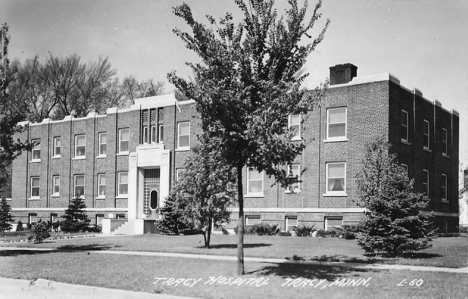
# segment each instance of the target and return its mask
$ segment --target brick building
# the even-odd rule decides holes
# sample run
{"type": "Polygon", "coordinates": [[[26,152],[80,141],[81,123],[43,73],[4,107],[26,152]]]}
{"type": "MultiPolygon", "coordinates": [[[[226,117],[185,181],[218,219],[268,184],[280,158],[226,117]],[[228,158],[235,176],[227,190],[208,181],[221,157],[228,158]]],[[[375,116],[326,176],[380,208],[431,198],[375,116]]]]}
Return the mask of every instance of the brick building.
{"type": "MultiPolygon", "coordinates": [[[[427,211],[434,211],[437,225],[444,231],[455,231],[458,224],[458,154],[459,116],[457,112],[444,109],[439,102],[426,100],[418,89],[410,90],[402,86],[397,78],[389,74],[361,77],[357,77],[357,67],[351,64],[330,67],[330,84],[323,104],[307,116],[289,116],[289,126],[295,128],[297,133],[291,142],[307,142],[307,147],[289,170],[300,177],[301,182],[287,189],[275,185],[273,180],[253,169],[244,169],[246,224],[262,222],[275,223],[286,229],[301,223],[327,229],[345,224],[355,224],[365,212],[355,204],[356,192],[355,178],[360,168],[365,143],[381,135],[386,135],[399,159],[408,170],[410,178],[415,178],[415,189],[431,199],[427,211]],[[301,126],[301,117],[306,117],[301,126]]],[[[16,220],[27,222],[60,217],[74,194],[84,195],[91,219],[100,225],[103,218],[115,218],[128,219],[127,226],[132,227],[131,232],[139,232],[143,219],[157,218],[157,208],[162,205],[171,185],[183,169],[183,162],[190,153],[200,129],[193,101],[177,102],[173,94],[136,100],[129,109],[109,108],[106,115],[90,114],[83,118],[68,117],[59,121],[44,120],[41,124],[29,124],[28,130],[18,137],[40,143],[30,152],[24,153],[13,162],[13,186],[11,206],[16,220]]],[[[234,227],[237,209],[233,208],[233,220],[227,227],[234,227]]]]}

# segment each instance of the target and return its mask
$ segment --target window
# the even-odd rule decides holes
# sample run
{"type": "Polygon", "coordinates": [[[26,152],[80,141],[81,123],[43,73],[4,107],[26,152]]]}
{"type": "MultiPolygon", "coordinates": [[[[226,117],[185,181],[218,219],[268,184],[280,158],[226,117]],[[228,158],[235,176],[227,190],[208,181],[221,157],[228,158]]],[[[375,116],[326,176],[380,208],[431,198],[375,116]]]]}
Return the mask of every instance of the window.
{"type": "Polygon", "coordinates": [[[105,133],[99,133],[99,156],[106,156],[106,152],[107,134],[105,133]]]}
{"type": "Polygon", "coordinates": [[[118,173],[118,194],[119,196],[128,195],[128,172],[122,172],[118,173]]]}
{"type": "Polygon", "coordinates": [[[300,115],[290,115],[288,121],[288,128],[294,133],[291,135],[291,139],[293,140],[297,140],[301,138],[301,130],[300,122],[301,124],[301,119],[300,115]]]}
{"type": "Polygon", "coordinates": [[[337,228],[342,227],[343,218],[341,217],[326,217],[325,220],[325,226],[327,231],[335,230],[337,228]]]}
{"type": "Polygon", "coordinates": [[[294,229],[298,224],[298,222],[297,217],[286,217],[286,231],[293,231],[294,229]]]}
{"type": "Polygon", "coordinates": [[[297,178],[297,182],[295,182],[291,184],[287,187],[287,192],[297,193],[300,192],[300,165],[298,164],[294,164],[290,166],[288,166],[288,175],[291,179],[293,178],[297,178]]]}
{"type": "Polygon", "coordinates": [[[327,186],[326,190],[327,194],[340,193],[345,193],[346,187],[346,163],[341,162],[339,163],[326,163],[326,174],[327,178],[326,182],[327,186]]]}
{"type": "Polygon", "coordinates": [[[404,110],[401,110],[401,141],[409,142],[408,141],[408,112],[404,110]]]}
{"type": "Polygon", "coordinates": [[[60,195],[60,176],[53,176],[52,184],[53,184],[52,190],[52,194],[53,196],[57,196],[60,195]]]}
{"type": "Polygon", "coordinates": [[[429,171],[424,169],[423,172],[423,177],[422,181],[423,185],[423,194],[425,197],[429,197],[430,193],[429,192],[429,171]]]}
{"type": "Polygon", "coordinates": [[[38,177],[31,177],[31,198],[39,198],[40,196],[40,178],[38,177]]]}
{"type": "Polygon", "coordinates": [[[51,213],[50,216],[50,221],[51,223],[55,223],[57,220],[57,216],[59,216],[55,213],[51,213]]]}
{"type": "Polygon", "coordinates": [[[425,120],[424,121],[424,133],[423,131],[424,137],[424,141],[423,148],[427,150],[429,149],[430,141],[430,125],[429,121],[425,120]]]}
{"type": "Polygon", "coordinates": [[[185,149],[190,147],[190,122],[181,122],[183,123],[178,123],[178,146],[176,146],[180,149],[185,149]]]}
{"type": "Polygon", "coordinates": [[[96,225],[98,226],[102,226],[102,221],[104,218],[104,214],[96,214],[96,225]]]}
{"type": "Polygon", "coordinates": [[[35,144],[33,148],[32,149],[32,161],[40,161],[40,155],[41,151],[40,144],[40,140],[38,139],[34,140],[31,140],[32,143],[35,144]]]}
{"type": "Polygon", "coordinates": [[[83,158],[85,157],[86,147],[86,136],[84,135],[76,135],[75,138],[75,158],[83,158]]]}
{"type": "Polygon", "coordinates": [[[155,143],[157,138],[156,133],[156,126],[152,125],[154,126],[151,126],[151,143],[155,143]]]}
{"type": "Polygon", "coordinates": [[[129,151],[129,129],[127,128],[123,129],[119,129],[119,153],[125,153],[129,151]]]}
{"type": "Polygon", "coordinates": [[[61,155],[61,137],[54,137],[53,142],[54,147],[53,152],[53,157],[60,157],[61,155]]]}
{"type": "Polygon", "coordinates": [[[37,213],[29,213],[28,216],[28,224],[33,224],[31,223],[37,222],[37,213]]]}
{"type": "Polygon", "coordinates": [[[106,178],[105,174],[98,174],[98,197],[105,197],[106,193],[106,178]]]}
{"type": "Polygon", "coordinates": [[[116,219],[126,219],[126,214],[117,214],[116,217],[116,219]]]}
{"type": "Polygon", "coordinates": [[[258,172],[256,169],[249,168],[247,172],[247,194],[256,195],[262,195],[263,197],[263,173],[258,172]]]}
{"type": "Polygon", "coordinates": [[[159,125],[158,128],[158,143],[163,143],[164,138],[164,134],[163,125],[159,125]]]}
{"type": "Polygon", "coordinates": [[[444,128],[442,128],[442,153],[443,155],[447,155],[448,153],[448,141],[447,143],[448,137],[447,130],[444,128]]]}
{"type": "Polygon", "coordinates": [[[327,110],[327,140],[344,140],[346,137],[346,126],[347,112],[347,108],[334,108],[327,110]]]}
{"type": "Polygon", "coordinates": [[[148,143],[148,127],[145,126],[143,129],[143,143],[148,143]]]}
{"type": "Polygon", "coordinates": [[[444,174],[442,174],[441,179],[441,197],[442,201],[448,201],[447,190],[447,176],[444,174]]]}
{"type": "Polygon", "coordinates": [[[73,195],[78,197],[82,197],[84,196],[85,186],[85,182],[84,175],[75,175],[74,178],[74,193],[73,195]]]}
{"type": "Polygon", "coordinates": [[[250,215],[245,217],[246,221],[246,225],[250,225],[257,224],[261,223],[261,220],[260,215],[250,215]]]}
{"type": "Polygon", "coordinates": [[[181,180],[185,171],[185,169],[176,169],[176,181],[177,181],[181,180]]]}

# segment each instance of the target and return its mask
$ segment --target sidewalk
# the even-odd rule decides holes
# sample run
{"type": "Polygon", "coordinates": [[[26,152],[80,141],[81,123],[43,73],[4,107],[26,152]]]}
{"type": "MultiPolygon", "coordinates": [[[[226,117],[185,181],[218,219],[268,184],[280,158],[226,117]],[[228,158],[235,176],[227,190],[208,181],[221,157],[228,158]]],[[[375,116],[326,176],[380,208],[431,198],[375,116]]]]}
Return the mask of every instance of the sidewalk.
{"type": "Polygon", "coordinates": [[[0,294],[0,298],[17,299],[36,299],[40,298],[51,299],[60,299],[64,298],[71,299],[80,299],[84,298],[91,299],[126,299],[130,298],[135,299],[194,299],[196,298],[185,297],[163,294],[154,294],[142,292],[138,292],[104,288],[81,285],[76,285],[57,282],[41,279],[33,281],[19,279],[3,278],[0,277],[0,283],[1,289],[0,294]]]}

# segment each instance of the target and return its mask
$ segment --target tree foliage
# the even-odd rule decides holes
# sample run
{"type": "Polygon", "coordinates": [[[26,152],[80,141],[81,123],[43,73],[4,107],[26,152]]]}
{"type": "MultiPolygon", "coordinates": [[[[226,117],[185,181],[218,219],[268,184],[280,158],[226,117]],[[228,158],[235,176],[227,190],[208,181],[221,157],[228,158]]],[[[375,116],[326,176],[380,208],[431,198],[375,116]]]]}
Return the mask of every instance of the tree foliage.
{"type": "Polygon", "coordinates": [[[49,227],[48,223],[43,221],[41,219],[37,222],[35,222],[31,224],[31,230],[30,234],[28,238],[29,240],[34,242],[35,243],[41,243],[50,236],[49,227]]]}
{"type": "Polygon", "coordinates": [[[64,216],[61,217],[64,219],[61,224],[62,231],[67,232],[77,232],[86,230],[89,226],[90,220],[88,216],[84,210],[86,206],[84,202],[84,198],[78,195],[72,198],[64,216]]]}
{"type": "Polygon", "coordinates": [[[11,214],[11,208],[7,201],[5,197],[1,197],[0,208],[0,231],[3,232],[11,229],[12,227],[10,223],[13,222],[13,218],[11,214]]]}
{"type": "Polygon", "coordinates": [[[194,230],[203,234],[206,248],[210,247],[210,240],[213,224],[218,225],[229,222],[230,214],[229,207],[233,204],[236,193],[235,188],[236,178],[236,174],[232,167],[223,161],[220,155],[213,150],[206,150],[207,144],[204,140],[201,144],[193,148],[193,155],[186,160],[185,165],[185,169],[180,179],[175,183],[167,200],[168,206],[172,207],[172,215],[179,216],[175,218],[189,229],[194,230]]]}
{"type": "Polygon", "coordinates": [[[301,88],[301,84],[308,75],[303,68],[308,56],[322,40],[329,23],[328,19],[315,40],[310,36],[310,32],[321,15],[318,11],[321,6],[321,0],[317,3],[311,17],[306,16],[308,5],[306,0],[304,7],[299,7],[296,0],[288,1],[289,7],[283,16],[279,18],[273,0],[251,0],[247,2],[235,0],[244,18],[236,26],[232,14],[228,13],[218,22],[211,16],[207,16],[209,26],[195,20],[189,6],[185,4],[174,8],[174,14],[184,20],[191,29],[191,34],[178,29],[173,30],[183,41],[187,48],[195,52],[202,61],[198,63],[187,63],[194,73],[194,80],[188,81],[179,77],[174,71],[168,75],[169,80],[187,97],[195,100],[204,134],[216,147],[229,166],[237,169],[239,217],[238,228],[238,274],[244,274],[243,257],[243,238],[244,230],[242,168],[249,167],[263,171],[269,176],[273,176],[283,185],[287,184],[288,174],[284,165],[290,165],[305,147],[305,142],[291,142],[292,131],[288,130],[288,116],[300,114],[304,116],[319,103],[324,91],[318,87],[313,93],[301,88]]]}
{"type": "Polygon", "coordinates": [[[390,153],[390,144],[381,137],[367,144],[366,151],[361,170],[357,176],[358,196],[358,205],[368,210],[363,221],[362,232],[358,237],[358,244],[369,254],[384,253],[390,256],[396,256],[431,247],[430,246],[432,231],[430,220],[431,215],[422,213],[422,210],[427,204],[422,195],[414,192],[414,180],[409,179],[405,168],[398,164],[395,155],[390,153]]]}

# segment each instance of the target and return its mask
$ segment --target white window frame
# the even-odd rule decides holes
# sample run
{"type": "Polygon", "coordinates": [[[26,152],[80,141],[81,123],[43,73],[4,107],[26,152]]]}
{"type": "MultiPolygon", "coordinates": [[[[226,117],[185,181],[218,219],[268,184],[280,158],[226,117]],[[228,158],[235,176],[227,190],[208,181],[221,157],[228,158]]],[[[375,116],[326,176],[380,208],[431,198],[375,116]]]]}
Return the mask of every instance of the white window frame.
{"type": "Polygon", "coordinates": [[[430,149],[430,123],[429,121],[424,119],[423,135],[427,138],[427,143],[425,144],[423,144],[423,149],[428,150],[430,149]],[[427,129],[427,134],[426,132],[427,129]]]}
{"type": "Polygon", "coordinates": [[[118,172],[118,175],[117,179],[118,179],[117,183],[117,187],[118,197],[128,197],[128,185],[129,179],[128,172],[118,172]],[[127,183],[125,184],[121,183],[121,177],[124,173],[127,177],[127,183]],[[121,192],[121,186],[123,186],[125,185],[127,186],[126,191],[126,193],[121,192]]]}
{"type": "Polygon", "coordinates": [[[53,158],[60,158],[61,156],[61,136],[57,136],[53,138],[53,158]],[[60,145],[58,147],[57,145],[57,141],[59,141],[60,145]],[[59,153],[57,153],[57,148],[59,149],[59,153]]]}
{"type": "Polygon", "coordinates": [[[156,127],[155,125],[151,125],[150,130],[150,142],[152,143],[156,143],[157,138],[156,134],[157,135],[156,127]]]}
{"type": "Polygon", "coordinates": [[[406,116],[406,124],[407,125],[403,124],[403,119],[401,119],[400,123],[401,127],[404,127],[406,131],[406,139],[401,136],[401,141],[404,142],[408,143],[409,141],[409,115],[407,111],[403,109],[401,111],[401,115],[405,114],[406,116]]]}
{"type": "Polygon", "coordinates": [[[347,141],[347,115],[347,107],[337,107],[335,108],[328,108],[327,111],[327,122],[326,131],[327,129],[326,136],[326,141],[347,141]],[[330,137],[329,135],[330,129],[330,125],[333,124],[341,124],[344,122],[331,123],[330,120],[330,112],[335,110],[344,110],[345,117],[344,121],[345,131],[344,136],[330,137]]]}
{"type": "Polygon", "coordinates": [[[177,134],[177,149],[182,150],[190,149],[190,128],[191,130],[190,122],[180,122],[178,123],[177,134]],[[181,125],[188,125],[188,129],[189,133],[187,134],[181,135],[181,125]],[[180,143],[181,137],[185,137],[188,136],[188,145],[186,146],[181,146],[180,143]]]}
{"type": "Polygon", "coordinates": [[[424,169],[423,168],[423,173],[425,173],[426,179],[426,183],[424,180],[424,176],[422,181],[424,192],[424,197],[426,198],[430,198],[430,174],[428,170],[424,169]]]}
{"type": "Polygon", "coordinates": [[[164,135],[164,126],[162,125],[158,125],[158,139],[157,137],[158,143],[163,143],[164,135]]]}
{"type": "Polygon", "coordinates": [[[39,142],[32,148],[31,153],[31,162],[40,162],[41,160],[41,140],[39,139],[33,139],[32,138],[31,143],[35,142],[39,142]],[[37,158],[35,158],[36,155],[39,157],[37,158]],[[34,153],[37,152],[39,153],[37,154],[34,153]]]}
{"type": "Polygon", "coordinates": [[[129,152],[130,129],[128,128],[122,128],[120,129],[119,130],[119,154],[128,154],[129,152]],[[122,139],[122,135],[126,130],[128,133],[128,140],[124,140],[122,139]],[[123,143],[126,142],[127,144],[127,148],[126,150],[122,150],[122,143],[123,143]]]}
{"type": "Polygon", "coordinates": [[[181,180],[182,176],[186,169],[181,168],[177,168],[179,169],[176,169],[176,181],[177,181],[181,180]]]}
{"type": "Polygon", "coordinates": [[[52,196],[60,196],[60,176],[58,175],[54,175],[52,178],[52,196]],[[56,186],[58,189],[58,191],[56,191],[56,186]]]}
{"type": "Polygon", "coordinates": [[[444,156],[448,156],[448,131],[444,128],[442,128],[442,155],[444,156]]]}
{"type": "Polygon", "coordinates": [[[297,227],[298,225],[298,217],[296,216],[286,216],[285,223],[285,230],[288,231],[292,231],[295,229],[291,228],[293,229],[289,229],[288,230],[289,226],[293,226],[297,227]],[[294,220],[296,224],[294,225],[290,225],[290,221],[291,221],[294,220]]]}
{"type": "Polygon", "coordinates": [[[40,199],[40,177],[31,177],[30,180],[30,198],[33,199],[40,199]],[[37,189],[37,194],[39,195],[33,195],[33,189],[37,189]],[[37,186],[32,184],[34,180],[37,180],[38,183],[37,186]]]}
{"type": "Polygon", "coordinates": [[[245,218],[245,225],[252,225],[261,223],[261,216],[259,215],[246,215],[245,218]]]}
{"type": "Polygon", "coordinates": [[[442,174],[441,177],[442,177],[441,186],[441,200],[444,202],[448,202],[448,183],[447,176],[446,174],[442,174]]]}
{"type": "Polygon", "coordinates": [[[327,162],[326,165],[326,181],[325,179],[326,187],[326,192],[323,196],[347,196],[346,190],[347,184],[347,178],[346,174],[347,167],[346,162],[327,162]],[[329,166],[332,165],[337,165],[335,164],[340,164],[344,165],[344,182],[343,191],[335,191],[329,190],[329,166]]]}
{"type": "MultiPolygon", "coordinates": [[[[293,184],[294,185],[290,186],[287,187],[285,192],[288,193],[300,193],[301,191],[301,187],[300,183],[301,177],[301,169],[300,164],[293,164],[288,166],[287,172],[289,176],[290,175],[292,170],[291,168],[293,168],[293,169],[297,167],[297,173],[296,175],[298,179],[298,182],[293,184]]],[[[293,172],[293,176],[294,174],[294,170],[293,172]]]]}
{"type": "Polygon", "coordinates": [[[99,157],[106,157],[107,143],[107,133],[105,132],[100,132],[98,135],[98,151],[99,157]],[[104,151],[102,151],[102,146],[105,146],[104,151]],[[103,137],[105,138],[105,142],[102,141],[103,137]]]}
{"type": "Polygon", "coordinates": [[[106,194],[106,177],[105,173],[99,173],[97,177],[97,198],[105,198],[106,194]],[[104,188],[104,194],[101,194],[101,189],[102,185],[104,188]],[[104,178],[104,184],[101,184],[101,178],[104,178]]]}
{"type": "Polygon", "coordinates": [[[73,198],[75,198],[77,193],[76,190],[76,188],[82,186],[83,188],[83,194],[79,196],[82,198],[84,198],[85,194],[86,182],[85,175],[83,174],[75,174],[74,177],[73,194],[73,198]],[[82,176],[83,178],[83,185],[77,185],[77,178],[79,177],[82,176]]]}
{"type": "MultiPolygon", "coordinates": [[[[247,173],[246,177],[247,181],[247,196],[256,197],[254,196],[263,197],[264,195],[264,174],[263,172],[259,172],[255,169],[251,168],[247,168],[247,173]],[[260,175],[261,173],[261,192],[249,192],[250,188],[250,182],[251,184],[250,175],[250,171],[257,171],[260,175]]],[[[258,181],[260,180],[255,180],[258,181]]]]}
{"type": "Polygon", "coordinates": [[[79,135],[75,135],[75,141],[74,145],[75,151],[75,158],[81,159],[86,157],[86,134],[77,134],[79,135]],[[84,137],[84,154],[82,155],[78,155],[78,138],[81,138],[79,137],[84,137]]]}
{"type": "Polygon", "coordinates": [[[104,214],[96,214],[95,219],[96,217],[96,225],[98,226],[102,226],[102,221],[105,217],[104,214]]]}
{"type": "Polygon", "coordinates": [[[290,137],[292,141],[299,140],[301,140],[301,124],[302,118],[301,114],[296,114],[298,115],[289,115],[288,120],[288,129],[290,130],[294,127],[298,127],[298,128],[295,135],[290,137]],[[298,123],[293,123],[293,117],[297,117],[298,119],[298,123]]]}

